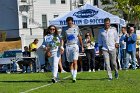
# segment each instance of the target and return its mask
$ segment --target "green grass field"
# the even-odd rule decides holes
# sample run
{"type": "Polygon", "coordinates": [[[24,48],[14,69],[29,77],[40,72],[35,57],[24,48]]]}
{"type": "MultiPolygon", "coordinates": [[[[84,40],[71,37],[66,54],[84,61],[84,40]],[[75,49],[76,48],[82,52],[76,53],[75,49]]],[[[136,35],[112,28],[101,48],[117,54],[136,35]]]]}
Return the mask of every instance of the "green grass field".
{"type": "Polygon", "coordinates": [[[118,80],[114,78],[112,81],[108,81],[106,71],[98,71],[94,73],[95,72],[80,72],[77,77],[77,81],[76,83],[72,83],[71,77],[64,79],[66,77],[70,76],[70,73],[67,73],[59,74],[60,76],[60,81],[54,84],[51,83],[51,74],[50,72],[46,73],[40,73],[22,74],[0,74],[0,93],[41,93],[140,93],[140,70],[130,70],[128,71],[119,71],[119,78],[118,80]],[[48,85],[49,84],[51,85],[48,85]]]}

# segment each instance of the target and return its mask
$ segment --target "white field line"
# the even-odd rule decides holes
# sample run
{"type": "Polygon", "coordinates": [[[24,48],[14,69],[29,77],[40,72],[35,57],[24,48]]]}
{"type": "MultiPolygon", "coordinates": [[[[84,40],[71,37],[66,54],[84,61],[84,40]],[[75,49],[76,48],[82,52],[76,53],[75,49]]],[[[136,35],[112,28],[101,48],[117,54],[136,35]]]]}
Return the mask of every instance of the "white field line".
{"type": "MultiPolygon", "coordinates": [[[[51,83],[47,84],[34,88],[27,90],[23,92],[19,92],[22,93],[28,93],[35,90],[45,87],[52,85],[54,83],[51,83]]],[[[70,75],[68,76],[63,78],[64,81],[66,79],[72,76],[70,75]]],[[[80,74],[80,73],[81,72],[77,73],[80,74]]],[[[58,82],[59,82],[59,81],[58,80],[58,82]]]]}

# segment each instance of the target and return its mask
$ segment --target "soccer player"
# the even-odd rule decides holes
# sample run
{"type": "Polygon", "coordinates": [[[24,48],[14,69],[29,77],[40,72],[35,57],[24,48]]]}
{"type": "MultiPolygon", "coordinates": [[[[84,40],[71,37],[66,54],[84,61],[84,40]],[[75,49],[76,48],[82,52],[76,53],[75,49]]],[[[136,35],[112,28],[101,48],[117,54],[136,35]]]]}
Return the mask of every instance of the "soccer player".
{"type": "Polygon", "coordinates": [[[81,35],[80,37],[79,27],[73,24],[73,18],[71,17],[67,17],[66,22],[67,22],[67,26],[62,29],[62,33],[61,34],[64,42],[65,40],[66,42],[66,54],[67,60],[70,64],[70,69],[72,76],[72,81],[75,82],[76,82],[77,70],[77,62],[79,54],[79,50],[78,41],[78,39],[80,43],[82,48],[82,51],[84,51],[82,40],[81,35]]]}

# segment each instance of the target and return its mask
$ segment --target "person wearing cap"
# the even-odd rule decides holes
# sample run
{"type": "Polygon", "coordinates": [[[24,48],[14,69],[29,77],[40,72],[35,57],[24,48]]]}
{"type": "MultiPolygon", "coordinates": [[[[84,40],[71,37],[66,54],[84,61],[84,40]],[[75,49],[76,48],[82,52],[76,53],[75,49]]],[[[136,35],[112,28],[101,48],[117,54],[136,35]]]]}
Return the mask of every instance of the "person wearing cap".
{"type": "Polygon", "coordinates": [[[121,57],[121,68],[124,69],[125,69],[126,59],[126,41],[125,43],[123,38],[127,35],[126,26],[123,26],[121,30],[122,31],[122,35],[121,35],[119,43],[120,43],[120,47],[121,57]]]}
{"type": "Polygon", "coordinates": [[[128,69],[129,68],[129,64],[128,66],[130,60],[130,56],[131,56],[132,62],[132,69],[134,69],[135,71],[136,67],[136,60],[135,62],[136,56],[136,44],[137,36],[134,32],[134,27],[130,27],[128,31],[128,32],[124,38],[124,40],[126,43],[126,62],[125,69],[128,69]]]}

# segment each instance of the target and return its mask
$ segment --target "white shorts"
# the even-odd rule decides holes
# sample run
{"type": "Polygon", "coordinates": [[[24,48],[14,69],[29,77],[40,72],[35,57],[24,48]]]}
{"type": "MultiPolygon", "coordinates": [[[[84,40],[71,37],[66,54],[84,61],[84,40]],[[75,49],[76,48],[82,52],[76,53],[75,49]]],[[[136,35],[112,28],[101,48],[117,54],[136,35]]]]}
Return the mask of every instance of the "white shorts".
{"type": "Polygon", "coordinates": [[[69,62],[73,62],[74,60],[78,60],[79,52],[79,46],[76,44],[72,44],[74,45],[66,45],[66,53],[67,61],[69,62]]]}

